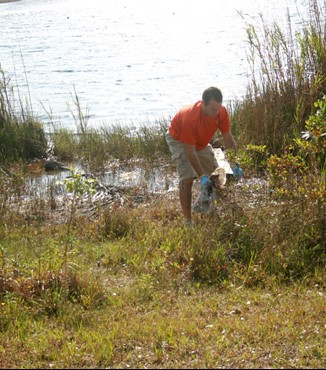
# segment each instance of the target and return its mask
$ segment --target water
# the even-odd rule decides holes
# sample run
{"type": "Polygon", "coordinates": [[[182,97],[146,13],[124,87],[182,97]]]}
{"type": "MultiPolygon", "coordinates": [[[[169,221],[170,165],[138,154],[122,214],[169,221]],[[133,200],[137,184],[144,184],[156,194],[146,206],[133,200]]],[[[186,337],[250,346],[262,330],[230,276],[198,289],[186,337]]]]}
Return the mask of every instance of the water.
{"type": "Polygon", "coordinates": [[[74,122],[71,110],[75,110],[72,96],[76,90],[84,113],[90,114],[89,126],[99,126],[112,123],[141,123],[171,116],[182,106],[200,99],[205,87],[216,86],[222,89],[226,103],[243,96],[246,87],[248,68],[245,50],[245,23],[237,12],[243,12],[252,23],[259,22],[260,12],[266,20],[285,23],[288,7],[293,25],[298,24],[305,10],[305,0],[230,0],[226,1],[210,0],[200,3],[193,0],[137,0],[24,0],[0,5],[0,64],[15,86],[17,99],[30,100],[34,114],[45,122],[49,122],[50,118],[66,127],[73,128],[74,122]]]}
{"type": "MultiPolygon", "coordinates": [[[[108,169],[100,174],[91,176],[96,179],[105,186],[112,186],[120,188],[139,188],[144,190],[145,192],[156,193],[156,194],[175,191],[178,189],[178,177],[173,173],[171,173],[171,169],[165,166],[145,168],[137,165],[131,168],[118,166],[117,168],[108,169]]],[[[49,172],[41,171],[36,174],[28,174],[25,179],[25,190],[27,199],[31,199],[35,197],[46,197],[52,192],[53,195],[58,196],[66,193],[65,179],[72,175],[72,171],[57,171],[49,172]]],[[[83,167],[77,163],[74,167],[75,173],[82,174],[88,173],[83,167]]]]}

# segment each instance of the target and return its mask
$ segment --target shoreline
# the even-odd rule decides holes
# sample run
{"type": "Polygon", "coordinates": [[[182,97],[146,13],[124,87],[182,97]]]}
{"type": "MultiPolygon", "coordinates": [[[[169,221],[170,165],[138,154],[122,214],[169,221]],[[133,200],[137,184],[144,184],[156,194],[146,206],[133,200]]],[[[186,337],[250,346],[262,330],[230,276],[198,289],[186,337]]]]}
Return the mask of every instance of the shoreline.
{"type": "Polygon", "coordinates": [[[21,0],[0,0],[0,4],[6,3],[17,2],[21,0]]]}

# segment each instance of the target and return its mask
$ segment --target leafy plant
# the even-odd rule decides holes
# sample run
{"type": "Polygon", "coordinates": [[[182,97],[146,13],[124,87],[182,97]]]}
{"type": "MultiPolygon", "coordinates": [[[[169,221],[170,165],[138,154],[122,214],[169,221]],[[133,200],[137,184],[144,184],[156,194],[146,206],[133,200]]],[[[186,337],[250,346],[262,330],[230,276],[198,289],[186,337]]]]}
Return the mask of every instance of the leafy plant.
{"type": "Polygon", "coordinates": [[[239,150],[238,161],[246,172],[250,172],[254,173],[263,174],[266,168],[267,164],[268,153],[266,145],[260,145],[248,144],[244,150],[239,150]]]}
{"type": "Polygon", "coordinates": [[[99,182],[93,178],[89,178],[85,176],[79,172],[75,172],[73,168],[71,168],[71,176],[65,179],[64,182],[67,188],[67,191],[73,193],[73,197],[71,203],[70,214],[70,218],[68,224],[68,236],[70,233],[70,229],[72,224],[74,220],[78,198],[84,195],[90,195],[96,193],[96,186],[99,182]]]}
{"type": "Polygon", "coordinates": [[[302,134],[302,138],[293,140],[295,144],[298,148],[298,154],[307,160],[311,169],[317,171],[321,171],[325,170],[326,154],[326,94],[323,98],[314,103],[317,110],[315,114],[310,116],[306,122],[305,130],[302,134]]]}
{"type": "Polygon", "coordinates": [[[317,111],[315,114],[310,116],[306,122],[306,130],[303,134],[303,138],[294,140],[292,146],[290,147],[291,153],[286,153],[280,156],[274,155],[268,159],[268,169],[270,176],[270,183],[276,191],[278,195],[294,197],[301,196],[309,196],[320,199],[326,194],[324,188],[325,182],[326,130],[326,100],[325,96],[322,100],[318,100],[315,104],[317,111]]]}

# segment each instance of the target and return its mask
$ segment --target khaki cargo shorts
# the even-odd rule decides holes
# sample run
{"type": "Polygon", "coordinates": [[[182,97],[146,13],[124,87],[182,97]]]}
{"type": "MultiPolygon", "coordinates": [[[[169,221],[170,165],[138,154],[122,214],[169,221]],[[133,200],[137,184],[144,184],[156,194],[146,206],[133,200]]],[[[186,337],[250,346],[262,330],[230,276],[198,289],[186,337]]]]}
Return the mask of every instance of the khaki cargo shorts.
{"type": "MultiPolygon", "coordinates": [[[[181,142],[174,139],[167,130],[166,136],[166,140],[169,147],[172,155],[172,159],[176,166],[180,181],[185,180],[191,178],[196,178],[197,174],[193,167],[188,159],[185,148],[185,144],[181,142]]],[[[218,167],[217,162],[215,158],[214,153],[210,144],[208,144],[204,149],[197,151],[197,154],[200,162],[205,174],[210,175],[218,167]]]]}

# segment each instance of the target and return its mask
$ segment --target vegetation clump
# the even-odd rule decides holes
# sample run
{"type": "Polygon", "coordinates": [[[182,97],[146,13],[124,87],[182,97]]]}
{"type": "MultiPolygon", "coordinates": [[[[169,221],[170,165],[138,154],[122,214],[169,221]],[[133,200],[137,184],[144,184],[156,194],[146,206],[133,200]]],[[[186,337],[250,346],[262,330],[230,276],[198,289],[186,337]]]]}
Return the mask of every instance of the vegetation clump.
{"type": "Polygon", "coordinates": [[[25,110],[21,103],[21,114],[16,113],[13,104],[13,91],[10,85],[10,81],[5,77],[4,72],[0,70],[1,79],[0,80],[0,163],[8,163],[20,160],[33,160],[31,159],[46,157],[47,141],[42,124],[33,118],[33,115],[25,110]]]}

